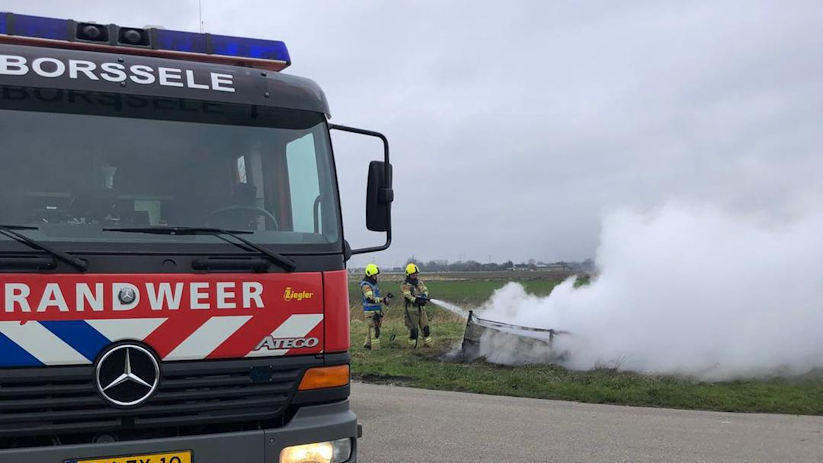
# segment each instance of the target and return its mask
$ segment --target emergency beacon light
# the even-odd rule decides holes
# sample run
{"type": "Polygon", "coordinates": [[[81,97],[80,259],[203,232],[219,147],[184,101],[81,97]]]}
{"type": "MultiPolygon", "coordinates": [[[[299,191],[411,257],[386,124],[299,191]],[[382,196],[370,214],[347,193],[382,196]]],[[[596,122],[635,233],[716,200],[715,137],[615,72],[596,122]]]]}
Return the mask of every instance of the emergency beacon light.
{"type": "Polygon", "coordinates": [[[168,30],[154,27],[146,28],[123,27],[112,24],[107,25],[92,23],[0,12],[0,43],[60,48],[150,56],[242,66],[279,71],[289,66],[291,62],[286,45],[280,41],[235,37],[211,34],[168,30]]]}

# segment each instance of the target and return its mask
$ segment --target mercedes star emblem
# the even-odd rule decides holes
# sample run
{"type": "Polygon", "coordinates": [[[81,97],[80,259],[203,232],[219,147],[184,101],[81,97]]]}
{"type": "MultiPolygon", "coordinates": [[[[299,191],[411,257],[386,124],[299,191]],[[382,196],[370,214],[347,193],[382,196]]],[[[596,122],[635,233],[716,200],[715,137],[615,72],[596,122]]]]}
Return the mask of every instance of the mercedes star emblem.
{"type": "Polygon", "coordinates": [[[136,296],[134,289],[128,287],[120,289],[118,296],[119,300],[124,304],[130,304],[135,300],[136,296]]]}
{"type": "Polygon", "coordinates": [[[103,398],[112,404],[122,407],[133,407],[141,405],[149,399],[156,390],[159,384],[160,372],[159,364],[154,355],[148,349],[136,344],[119,344],[109,350],[99,359],[95,371],[95,386],[103,398]]]}

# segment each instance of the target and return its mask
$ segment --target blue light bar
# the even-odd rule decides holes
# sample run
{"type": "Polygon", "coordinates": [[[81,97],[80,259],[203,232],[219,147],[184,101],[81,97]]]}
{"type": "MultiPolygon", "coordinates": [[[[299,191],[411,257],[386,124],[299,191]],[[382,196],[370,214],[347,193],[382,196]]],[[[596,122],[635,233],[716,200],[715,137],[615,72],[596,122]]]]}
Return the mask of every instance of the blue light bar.
{"type": "Polygon", "coordinates": [[[70,32],[69,21],[44,17],[32,16],[13,14],[13,35],[58,40],[68,40],[70,32]]]}
{"type": "MultiPolygon", "coordinates": [[[[152,28],[147,30],[137,29],[143,31],[148,40],[131,43],[108,42],[108,39],[98,40],[81,37],[81,32],[77,29],[84,24],[75,21],[0,12],[0,34],[58,41],[65,43],[51,46],[89,50],[82,42],[100,47],[111,47],[122,53],[140,54],[146,56],[159,56],[196,61],[204,61],[234,65],[244,65],[274,70],[281,70],[290,65],[291,61],[287,47],[283,42],[279,41],[196,33],[152,28]],[[201,59],[196,55],[205,55],[201,59]]],[[[105,26],[108,34],[115,38],[119,37],[118,26],[105,26]]],[[[98,48],[93,51],[106,51],[98,48]]]]}
{"type": "Polygon", "coordinates": [[[173,31],[162,29],[154,29],[154,46],[159,49],[191,53],[208,53],[208,48],[205,34],[177,31],[173,31]]]}
{"type": "Polygon", "coordinates": [[[211,39],[212,53],[227,56],[234,56],[268,60],[282,61],[287,63],[291,62],[288,51],[284,43],[280,41],[273,41],[257,39],[232,37],[216,35],[211,35],[211,39]]]}
{"type": "Polygon", "coordinates": [[[159,29],[153,29],[153,35],[154,39],[153,48],[161,50],[206,54],[242,58],[250,58],[259,60],[278,61],[290,64],[291,60],[286,45],[280,41],[245,38],[159,29]]]}

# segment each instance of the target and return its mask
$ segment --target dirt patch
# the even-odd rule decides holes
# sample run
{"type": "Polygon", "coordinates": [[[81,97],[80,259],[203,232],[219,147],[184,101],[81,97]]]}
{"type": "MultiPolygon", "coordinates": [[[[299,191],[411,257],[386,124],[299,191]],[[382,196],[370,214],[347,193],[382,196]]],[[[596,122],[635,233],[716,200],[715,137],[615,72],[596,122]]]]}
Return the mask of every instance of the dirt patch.
{"type": "Polygon", "coordinates": [[[415,378],[410,377],[367,373],[362,374],[352,374],[352,378],[365,383],[388,385],[407,385],[415,381],[415,378]]]}

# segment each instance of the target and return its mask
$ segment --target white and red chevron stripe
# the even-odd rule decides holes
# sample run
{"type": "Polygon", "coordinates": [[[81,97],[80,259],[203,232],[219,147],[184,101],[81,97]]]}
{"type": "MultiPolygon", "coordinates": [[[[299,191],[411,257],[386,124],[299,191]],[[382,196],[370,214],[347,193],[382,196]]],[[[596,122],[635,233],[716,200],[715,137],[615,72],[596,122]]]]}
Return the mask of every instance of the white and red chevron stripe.
{"type": "MultiPolygon", "coordinates": [[[[183,275],[5,275],[0,284],[0,367],[47,365],[89,364],[111,343],[123,340],[141,341],[150,347],[165,361],[313,354],[323,352],[325,343],[323,274],[265,274],[252,276],[231,274],[183,275]],[[317,338],[312,346],[289,349],[255,349],[265,337],[284,338],[317,338]],[[126,286],[138,292],[136,303],[129,305],[116,301],[118,289],[126,286]]],[[[341,293],[334,298],[340,312],[334,318],[347,321],[348,307],[339,303],[345,299],[346,289],[341,283],[341,293]]],[[[348,338],[337,340],[336,333],[334,346],[348,344],[348,338]]]]}
{"type": "MultiPolygon", "coordinates": [[[[41,365],[92,364],[97,353],[109,344],[122,340],[144,341],[149,334],[157,332],[162,336],[163,326],[167,318],[150,319],[107,319],[88,322],[31,322],[25,323],[4,321],[0,323],[0,333],[25,351],[41,365]],[[60,327],[60,323],[69,323],[73,325],[60,327]],[[99,339],[90,339],[96,335],[99,339]]],[[[245,324],[251,320],[252,316],[216,316],[210,318],[170,352],[161,358],[165,361],[196,360],[208,358],[222,344],[234,335],[245,324]]],[[[323,319],[323,314],[300,314],[291,316],[270,334],[276,338],[301,338],[310,335],[323,319]]],[[[262,349],[257,351],[249,351],[240,357],[282,356],[287,354],[290,349],[268,350],[262,349]]],[[[261,339],[255,339],[254,344],[259,343],[261,339]]]]}

